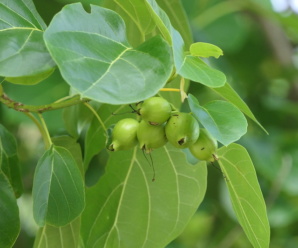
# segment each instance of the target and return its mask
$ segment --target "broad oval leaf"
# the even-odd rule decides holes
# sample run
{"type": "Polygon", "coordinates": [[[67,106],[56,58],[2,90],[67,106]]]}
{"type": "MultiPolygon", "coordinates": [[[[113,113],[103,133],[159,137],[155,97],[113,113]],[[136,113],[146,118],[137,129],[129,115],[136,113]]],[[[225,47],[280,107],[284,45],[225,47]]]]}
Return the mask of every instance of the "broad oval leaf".
{"type": "Polygon", "coordinates": [[[17,153],[17,145],[14,137],[4,126],[0,124],[0,172],[1,170],[5,174],[9,181],[14,191],[15,196],[17,197],[21,196],[21,195],[23,191],[23,185],[21,176],[20,167],[19,161],[17,153]]]}
{"type": "Polygon", "coordinates": [[[64,226],[60,227],[55,227],[50,225],[46,225],[38,230],[35,240],[33,248],[65,248],[75,248],[79,247],[80,237],[80,228],[81,218],[79,217],[70,223],[64,226]]]}
{"type": "Polygon", "coordinates": [[[63,8],[63,10],[55,16],[46,32],[44,37],[48,48],[66,81],[83,96],[98,101],[113,104],[120,104],[136,102],[143,100],[157,93],[159,89],[164,86],[172,71],[172,61],[170,53],[170,49],[166,42],[159,36],[153,38],[147,41],[134,50],[128,43],[126,39],[124,22],[118,14],[110,10],[95,6],[91,6],[91,14],[87,13],[83,8],[81,4],[72,4],[63,8]]]}
{"type": "Polygon", "coordinates": [[[239,109],[232,104],[228,102],[224,101],[213,101],[201,106],[198,101],[193,95],[189,94],[188,101],[191,110],[194,115],[211,134],[215,138],[224,145],[228,145],[237,140],[244,135],[247,131],[247,120],[239,109]]]}
{"type": "Polygon", "coordinates": [[[223,51],[217,46],[209,43],[201,42],[197,42],[190,45],[190,52],[192,56],[205,57],[205,58],[212,57],[218,58],[223,55],[223,51]]]}
{"type": "Polygon", "coordinates": [[[232,103],[247,116],[251,119],[262,128],[265,133],[268,134],[268,133],[266,130],[260,123],[256,118],[250,109],[247,105],[241,98],[237,93],[231,86],[227,81],[226,84],[224,86],[217,88],[213,88],[211,89],[228,101],[232,103]]]}
{"type": "Polygon", "coordinates": [[[43,226],[46,224],[50,224],[56,226],[66,225],[79,216],[85,206],[84,185],[81,173],[73,157],[69,151],[62,147],[55,146],[53,145],[40,159],[36,168],[33,185],[33,212],[35,220],[39,226],[43,226]]]}
{"type": "Polygon", "coordinates": [[[13,190],[10,185],[8,180],[4,173],[0,171],[0,209],[1,213],[0,224],[0,248],[8,248],[12,247],[16,240],[20,231],[20,225],[19,212],[16,200],[14,194],[13,190]]]}
{"type": "Polygon", "coordinates": [[[30,0],[0,0],[0,14],[1,18],[0,23],[0,75],[7,77],[19,77],[35,75],[49,71],[55,66],[55,64],[45,46],[43,38],[43,30],[47,27],[37,12],[32,1],[30,0]]]}
{"type": "Polygon", "coordinates": [[[168,146],[156,150],[151,153],[156,171],[156,181],[152,182],[153,173],[141,150],[136,148],[130,151],[118,152],[112,153],[106,169],[106,173],[95,186],[87,190],[87,204],[82,216],[82,226],[81,233],[85,247],[165,247],[168,243],[179,235],[195,212],[200,204],[205,194],[207,170],[204,162],[193,166],[187,163],[184,152],[168,146]]]}
{"type": "Polygon", "coordinates": [[[270,229],[266,209],[265,202],[258,182],[256,173],[253,164],[249,155],[245,148],[237,144],[231,144],[227,147],[223,147],[218,150],[219,162],[222,171],[226,178],[226,182],[230,195],[233,207],[236,213],[238,220],[247,236],[254,248],[269,248],[270,233],[270,229]]]}

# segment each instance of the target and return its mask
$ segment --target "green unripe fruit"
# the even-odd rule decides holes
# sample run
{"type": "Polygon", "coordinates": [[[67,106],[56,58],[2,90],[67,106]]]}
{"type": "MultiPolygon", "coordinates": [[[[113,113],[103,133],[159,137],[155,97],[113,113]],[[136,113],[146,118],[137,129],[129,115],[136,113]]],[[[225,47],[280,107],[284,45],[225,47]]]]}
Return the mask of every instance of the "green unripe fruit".
{"type": "Polygon", "coordinates": [[[127,118],[120,120],[115,126],[112,133],[112,142],[109,147],[109,150],[113,151],[126,150],[133,148],[137,144],[138,140],[137,139],[137,130],[139,126],[139,122],[137,120],[130,118],[127,118]]]}
{"type": "Polygon", "coordinates": [[[172,109],[170,103],[166,100],[160,97],[151,97],[143,102],[140,107],[138,111],[142,118],[144,120],[150,124],[153,125],[160,125],[167,121],[170,118],[172,109]]]}
{"type": "Polygon", "coordinates": [[[154,126],[149,124],[145,121],[144,120],[140,122],[139,127],[137,131],[137,137],[139,141],[140,147],[142,149],[146,151],[146,152],[150,152],[153,149],[155,149],[163,146],[167,143],[167,139],[165,133],[165,125],[154,126]]]}
{"type": "Polygon", "coordinates": [[[179,148],[186,148],[190,146],[192,144],[198,139],[200,131],[199,125],[197,121],[191,114],[187,113],[179,113],[172,116],[167,123],[165,128],[166,132],[166,136],[170,143],[176,147],[179,148]]]}
{"type": "Polygon", "coordinates": [[[206,129],[201,128],[200,130],[200,134],[198,139],[194,144],[189,147],[189,149],[194,156],[199,159],[203,161],[207,161],[214,162],[214,160],[217,160],[216,151],[218,146],[217,141],[217,140],[212,137],[207,131],[206,129]]]}

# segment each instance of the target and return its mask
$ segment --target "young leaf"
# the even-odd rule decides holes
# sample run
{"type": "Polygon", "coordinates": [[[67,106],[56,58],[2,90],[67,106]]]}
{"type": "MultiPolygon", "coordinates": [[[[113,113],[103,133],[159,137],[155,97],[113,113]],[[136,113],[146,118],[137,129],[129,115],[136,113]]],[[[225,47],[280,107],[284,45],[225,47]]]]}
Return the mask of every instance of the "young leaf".
{"type": "Polygon", "coordinates": [[[80,171],[73,157],[69,151],[62,147],[55,146],[53,145],[42,157],[39,161],[35,172],[33,186],[33,208],[34,218],[39,226],[43,226],[46,224],[50,224],[56,226],[66,225],[79,216],[85,206],[84,187],[83,179],[80,171]]]}
{"type": "Polygon", "coordinates": [[[227,147],[223,147],[218,150],[219,161],[222,171],[226,178],[226,183],[230,194],[231,200],[239,222],[254,248],[269,248],[270,229],[266,211],[266,208],[262,193],[258,182],[255,170],[249,155],[244,147],[237,144],[231,144],[227,147]]]}
{"type": "Polygon", "coordinates": [[[152,182],[153,173],[141,150],[135,149],[130,151],[118,152],[112,153],[106,169],[106,173],[95,186],[87,190],[86,200],[87,204],[82,216],[82,224],[81,233],[85,247],[165,247],[168,243],[179,235],[197,209],[205,194],[207,170],[204,162],[193,166],[187,163],[185,156],[182,151],[173,148],[168,146],[152,151],[152,156],[156,172],[156,181],[152,182]]]}
{"type": "Polygon", "coordinates": [[[191,44],[190,48],[190,52],[192,56],[205,57],[205,58],[212,57],[218,58],[223,55],[223,51],[218,47],[212,44],[208,43],[200,42],[195,43],[191,44]]]}
{"type": "Polygon", "coordinates": [[[237,107],[246,115],[256,123],[262,128],[264,132],[268,134],[268,133],[265,129],[259,122],[251,111],[247,105],[241,98],[237,93],[230,85],[228,82],[223,86],[218,88],[212,88],[212,90],[213,90],[228,101],[232,103],[237,107]]]}
{"type": "Polygon", "coordinates": [[[23,190],[23,185],[21,175],[19,162],[17,154],[17,145],[15,139],[12,134],[7,131],[5,127],[0,124],[0,171],[4,171],[3,172],[6,176],[10,182],[11,185],[14,191],[15,196],[18,197],[22,194],[23,190]]]}
{"type": "Polygon", "coordinates": [[[224,145],[228,145],[233,142],[239,140],[247,131],[247,121],[241,111],[232,104],[228,102],[224,101],[213,101],[201,106],[198,101],[193,95],[189,94],[188,98],[188,102],[191,110],[194,115],[210,133],[215,138],[224,145]]]}
{"type": "Polygon", "coordinates": [[[55,227],[50,225],[46,225],[38,230],[35,240],[33,248],[43,248],[47,247],[49,248],[53,247],[58,248],[64,248],[62,247],[69,248],[77,248],[80,240],[80,230],[81,218],[79,217],[70,223],[64,226],[60,227],[55,227]]]}
{"type": "Polygon", "coordinates": [[[48,72],[52,70],[55,64],[45,46],[43,39],[43,32],[46,28],[46,26],[34,7],[32,0],[12,0],[8,1],[4,0],[0,0],[0,14],[1,18],[0,33],[0,48],[1,52],[0,57],[0,75],[6,77],[17,77],[30,76],[48,72]]]}
{"type": "Polygon", "coordinates": [[[220,87],[224,85],[226,81],[225,75],[221,72],[217,70],[210,67],[206,64],[200,59],[189,55],[187,57],[185,54],[185,44],[182,38],[180,33],[172,27],[171,23],[167,15],[157,4],[155,0],[148,0],[147,3],[149,9],[156,24],[166,40],[172,45],[174,58],[174,62],[176,69],[176,73],[187,79],[203,84],[209,87],[220,87]]]}
{"type": "Polygon", "coordinates": [[[0,171],[0,208],[1,212],[0,225],[0,248],[8,248],[12,247],[16,240],[20,231],[20,227],[19,212],[16,200],[14,194],[13,190],[10,185],[8,180],[4,173],[0,171]]]}
{"type": "Polygon", "coordinates": [[[44,36],[47,46],[54,59],[57,63],[65,80],[83,96],[99,102],[103,102],[113,104],[120,104],[136,102],[143,100],[157,93],[160,88],[164,86],[172,71],[172,62],[168,45],[160,36],[150,39],[134,50],[128,43],[126,39],[124,21],[118,14],[110,10],[95,6],[91,6],[91,14],[87,13],[83,8],[81,4],[74,4],[68,5],[54,17],[44,36]]]}

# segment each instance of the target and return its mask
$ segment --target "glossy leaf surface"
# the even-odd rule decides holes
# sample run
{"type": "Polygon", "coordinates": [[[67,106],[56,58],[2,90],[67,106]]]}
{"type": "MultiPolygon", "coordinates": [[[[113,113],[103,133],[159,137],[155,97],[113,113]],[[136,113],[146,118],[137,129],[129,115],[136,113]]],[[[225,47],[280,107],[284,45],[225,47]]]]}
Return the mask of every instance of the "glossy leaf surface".
{"type": "Polygon", "coordinates": [[[226,178],[226,182],[230,195],[233,207],[236,213],[238,220],[247,236],[254,248],[269,248],[270,229],[266,211],[266,207],[253,164],[249,155],[245,148],[237,144],[230,144],[229,146],[218,149],[219,162],[221,169],[226,178]]]}
{"type": "Polygon", "coordinates": [[[203,106],[200,105],[198,101],[193,95],[189,94],[188,100],[189,104],[191,110],[194,115],[210,133],[211,135],[224,145],[228,145],[233,142],[239,140],[247,131],[247,121],[241,111],[232,104],[228,102],[224,101],[215,101],[209,102],[203,106]]]}
{"type": "Polygon", "coordinates": [[[66,225],[79,216],[85,206],[84,187],[82,175],[73,157],[69,151],[62,147],[52,146],[42,157],[39,161],[35,173],[33,187],[33,211],[35,220],[39,226],[43,226],[47,223],[56,226],[66,225]]]}
{"type": "Polygon", "coordinates": [[[9,181],[14,191],[16,197],[18,197],[22,194],[23,190],[23,185],[21,177],[20,167],[19,160],[17,154],[17,145],[14,137],[5,127],[0,124],[0,172],[1,170],[5,174],[9,181]]]}
{"type": "Polygon", "coordinates": [[[8,180],[4,173],[0,171],[0,209],[1,213],[0,224],[0,248],[8,248],[12,247],[19,234],[20,228],[19,212],[16,200],[14,194],[13,189],[12,189],[8,180]]]}
{"type": "Polygon", "coordinates": [[[22,0],[18,1],[14,0],[0,0],[0,14],[1,18],[0,23],[0,47],[1,51],[0,58],[0,75],[7,77],[18,77],[35,75],[46,72],[52,69],[55,65],[45,46],[43,39],[43,32],[46,27],[43,21],[37,12],[31,0],[22,0]]]}
{"type": "Polygon", "coordinates": [[[81,4],[72,4],[64,7],[62,11],[56,15],[45,33],[45,40],[48,48],[66,81],[83,96],[101,102],[113,104],[120,104],[136,102],[143,100],[157,93],[160,88],[164,86],[172,70],[172,63],[169,48],[167,44],[162,38],[158,36],[147,41],[134,50],[128,43],[126,38],[124,21],[118,14],[110,10],[95,6],[91,6],[91,14],[87,13],[83,8],[81,4]]]}
{"type": "Polygon", "coordinates": [[[112,153],[106,169],[106,173],[95,186],[87,190],[87,203],[82,218],[82,235],[85,247],[164,247],[172,240],[179,235],[197,209],[204,196],[206,188],[206,163],[201,163],[194,166],[187,163],[183,152],[168,146],[153,151],[152,155],[156,172],[156,181],[152,182],[153,173],[141,150],[135,149],[128,151],[112,153]]]}

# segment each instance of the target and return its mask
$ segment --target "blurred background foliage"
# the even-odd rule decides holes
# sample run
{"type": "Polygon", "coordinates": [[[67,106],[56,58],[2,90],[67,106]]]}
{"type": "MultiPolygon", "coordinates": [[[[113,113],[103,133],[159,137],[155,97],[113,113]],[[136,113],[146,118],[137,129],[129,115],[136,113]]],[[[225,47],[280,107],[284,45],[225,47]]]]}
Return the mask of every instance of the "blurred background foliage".
{"type": "MultiPolygon", "coordinates": [[[[298,247],[298,173],[298,8],[297,0],[182,0],[193,33],[194,41],[209,42],[222,48],[225,55],[217,60],[209,59],[210,63],[224,72],[232,85],[250,107],[258,119],[270,134],[266,134],[255,124],[250,122],[248,133],[238,142],[246,146],[252,157],[267,205],[271,228],[271,248],[294,248],[298,247]]],[[[181,236],[171,243],[167,248],[242,248],[251,247],[234,216],[222,175],[215,167],[209,166],[208,187],[207,193],[202,205],[181,236]]],[[[15,134],[18,140],[24,183],[26,192],[31,192],[33,172],[38,159],[43,150],[43,145],[40,140],[40,135],[37,129],[26,116],[1,106],[0,111],[0,121],[15,134]]],[[[69,88],[56,70],[45,82],[32,86],[22,86],[5,83],[4,89],[11,98],[29,104],[40,104],[52,102],[68,94],[69,88]]],[[[28,193],[19,199],[20,211],[22,222],[22,231],[15,247],[32,247],[36,228],[31,217],[31,199],[28,193]]],[[[34,0],[37,8],[47,24],[65,4],[78,1],[66,0],[34,0]]],[[[63,127],[63,111],[46,112],[45,117],[52,136],[67,133],[63,127]]],[[[198,84],[191,84],[189,91],[200,99],[200,104],[218,97],[212,92],[198,84]]],[[[105,159],[98,157],[91,162],[98,168],[98,163],[104,163],[105,159]]],[[[84,3],[99,3],[101,0],[83,0],[84,3]]]]}

